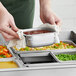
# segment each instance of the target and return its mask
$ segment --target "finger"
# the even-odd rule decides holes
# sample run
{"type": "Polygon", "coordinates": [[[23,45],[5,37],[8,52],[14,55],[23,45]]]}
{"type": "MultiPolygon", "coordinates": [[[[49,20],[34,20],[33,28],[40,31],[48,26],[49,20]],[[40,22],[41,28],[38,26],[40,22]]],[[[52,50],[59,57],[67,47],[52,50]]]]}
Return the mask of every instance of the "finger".
{"type": "Polygon", "coordinates": [[[41,21],[45,24],[47,22],[44,20],[41,21]]]}
{"type": "Polygon", "coordinates": [[[10,19],[12,20],[9,22],[12,29],[16,32],[18,31],[18,27],[17,29],[14,19],[10,19]]]}
{"type": "Polygon", "coordinates": [[[13,36],[17,38],[19,38],[18,34],[15,32],[10,28],[6,26],[4,28],[2,27],[1,31],[8,33],[8,34],[13,36]]]}
{"type": "Polygon", "coordinates": [[[15,39],[15,37],[8,34],[4,32],[1,32],[2,35],[5,39],[7,41],[14,39],[15,39]]]}
{"type": "Polygon", "coordinates": [[[60,26],[61,25],[61,21],[59,20],[55,22],[57,26],[58,24],[60,26]]]}
{"type": "Polygon", "coordinates": [[[1,29],[0,32],[1,34],[1,29]]]}
{"type": "Polygon", "coordinates": [[[46,23],[45,18],[41,18],[42,22],[45,23],[46,23]]]}
{"type": "Polygon", "coordinates": [[[52,25],[55,25],[55,21],[54,17],[49,17],[47,21],[52,25]]]}

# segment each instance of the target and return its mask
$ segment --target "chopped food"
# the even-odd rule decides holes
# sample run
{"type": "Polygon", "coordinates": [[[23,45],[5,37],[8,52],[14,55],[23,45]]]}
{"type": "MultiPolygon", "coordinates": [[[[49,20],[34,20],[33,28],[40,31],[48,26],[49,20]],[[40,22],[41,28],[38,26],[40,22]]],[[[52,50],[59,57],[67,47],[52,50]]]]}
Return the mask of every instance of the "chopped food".
{"type": "Polygon", "coordinates": [[[32,47],[27,47],[19,49],[18,50],[15,46],[14,48],[15,50],[20,51],[30,51],[43,50],[49,50],[62,49],[68,49],[75,48],[76,46],[72,45],[73,44],[64,43],[61,41],[62,42],[58,43],[48,46],[40,47],[30,48],[32,47]]]}
{"type": "Polygon", "coordinates": [[[9,51],[6,46],[0,45],[0,58],[7,58],[12,57],[11,53],[9,51]]]}
{"type": "Polygon", "coordinates": [[[11,68],[18,68],[18,66],[14,61],[11,61],[7,62],[0,62],[0,69],[4,69],[11,68]]]}
{"type": "Polygon", "coordinates": [[[76,60],[76,54],[70,55],[72,54],[60,54],[56,55],[57,58],[62,61],[67,61],[72,60],[76,60]]]}

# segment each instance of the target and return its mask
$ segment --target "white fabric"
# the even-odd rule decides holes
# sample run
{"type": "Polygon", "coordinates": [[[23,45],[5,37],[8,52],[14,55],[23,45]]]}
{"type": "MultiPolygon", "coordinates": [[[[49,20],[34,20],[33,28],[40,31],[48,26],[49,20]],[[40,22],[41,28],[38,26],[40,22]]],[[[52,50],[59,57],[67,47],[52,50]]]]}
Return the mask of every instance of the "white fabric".
{"type": "Polygon", "coordinates": [[[55,43],[60,43],[59,36],[58,36],[61,28],[60,27],[56,25],[53,25],[46,23],[39,26],[40,27],[49,28],[55,31],[56,32],[55,35],[55,43]]]}
{"type": "Polygon", "coordinates": [[[53,30],[58,33],[60,32],[60,27],[56,25],[53,25],[46,23],[41,25],[38,27],[43,27],[52,29],[53,30]]]}
{"type": "Polygon", "coordinates": [[[20,49],[21,48],[25,48],[26,47],[26,43],[25,38],[23,35],[23,31],[21,30],[20,30],[16,33],[18,34],[20,39],[18,39],[10,40],[7,46],[8,47],[12,47],[16,46],[16,48],[20,49]]]}

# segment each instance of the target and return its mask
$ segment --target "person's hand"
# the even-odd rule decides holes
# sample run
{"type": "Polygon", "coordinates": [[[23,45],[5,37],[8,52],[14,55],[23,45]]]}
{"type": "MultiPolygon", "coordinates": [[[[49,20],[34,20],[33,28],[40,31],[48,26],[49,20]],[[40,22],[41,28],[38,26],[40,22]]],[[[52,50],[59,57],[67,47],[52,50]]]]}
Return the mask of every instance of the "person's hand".
{"type": "Polygon", "coordinates": [[[53,25],[61,25],[61,21],[56,15],[50,8],[51,7],[42,7],[44,8],[40,8],[40,17],[43,23],[49,23],[53,25]]]}
{"type": "Polygon", "coordinates": [[[6,10],[4,6],[0,3],[0,33],[2,34],[6,41],[11,40],[17,38],[18,38],[18,36],[16,32],[18,31],[18,29],[15,25],[14,19],[12,15],[6,10]]]}

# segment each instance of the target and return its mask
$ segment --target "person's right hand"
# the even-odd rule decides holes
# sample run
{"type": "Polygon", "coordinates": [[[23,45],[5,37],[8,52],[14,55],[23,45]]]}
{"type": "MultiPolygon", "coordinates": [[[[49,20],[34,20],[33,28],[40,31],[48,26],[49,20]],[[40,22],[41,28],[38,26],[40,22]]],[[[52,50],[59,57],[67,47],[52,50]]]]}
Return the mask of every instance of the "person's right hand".
{"type": "Polygon", "coordinates": [[[2,34],[6,41],[12,40],[13,39],[18,38],[18,34],[16,33],[18,30],[18,29],[15,25],[14,19],[12,15],[8,12],[4,6],[0,3],[0,33],[2,34]]]}

